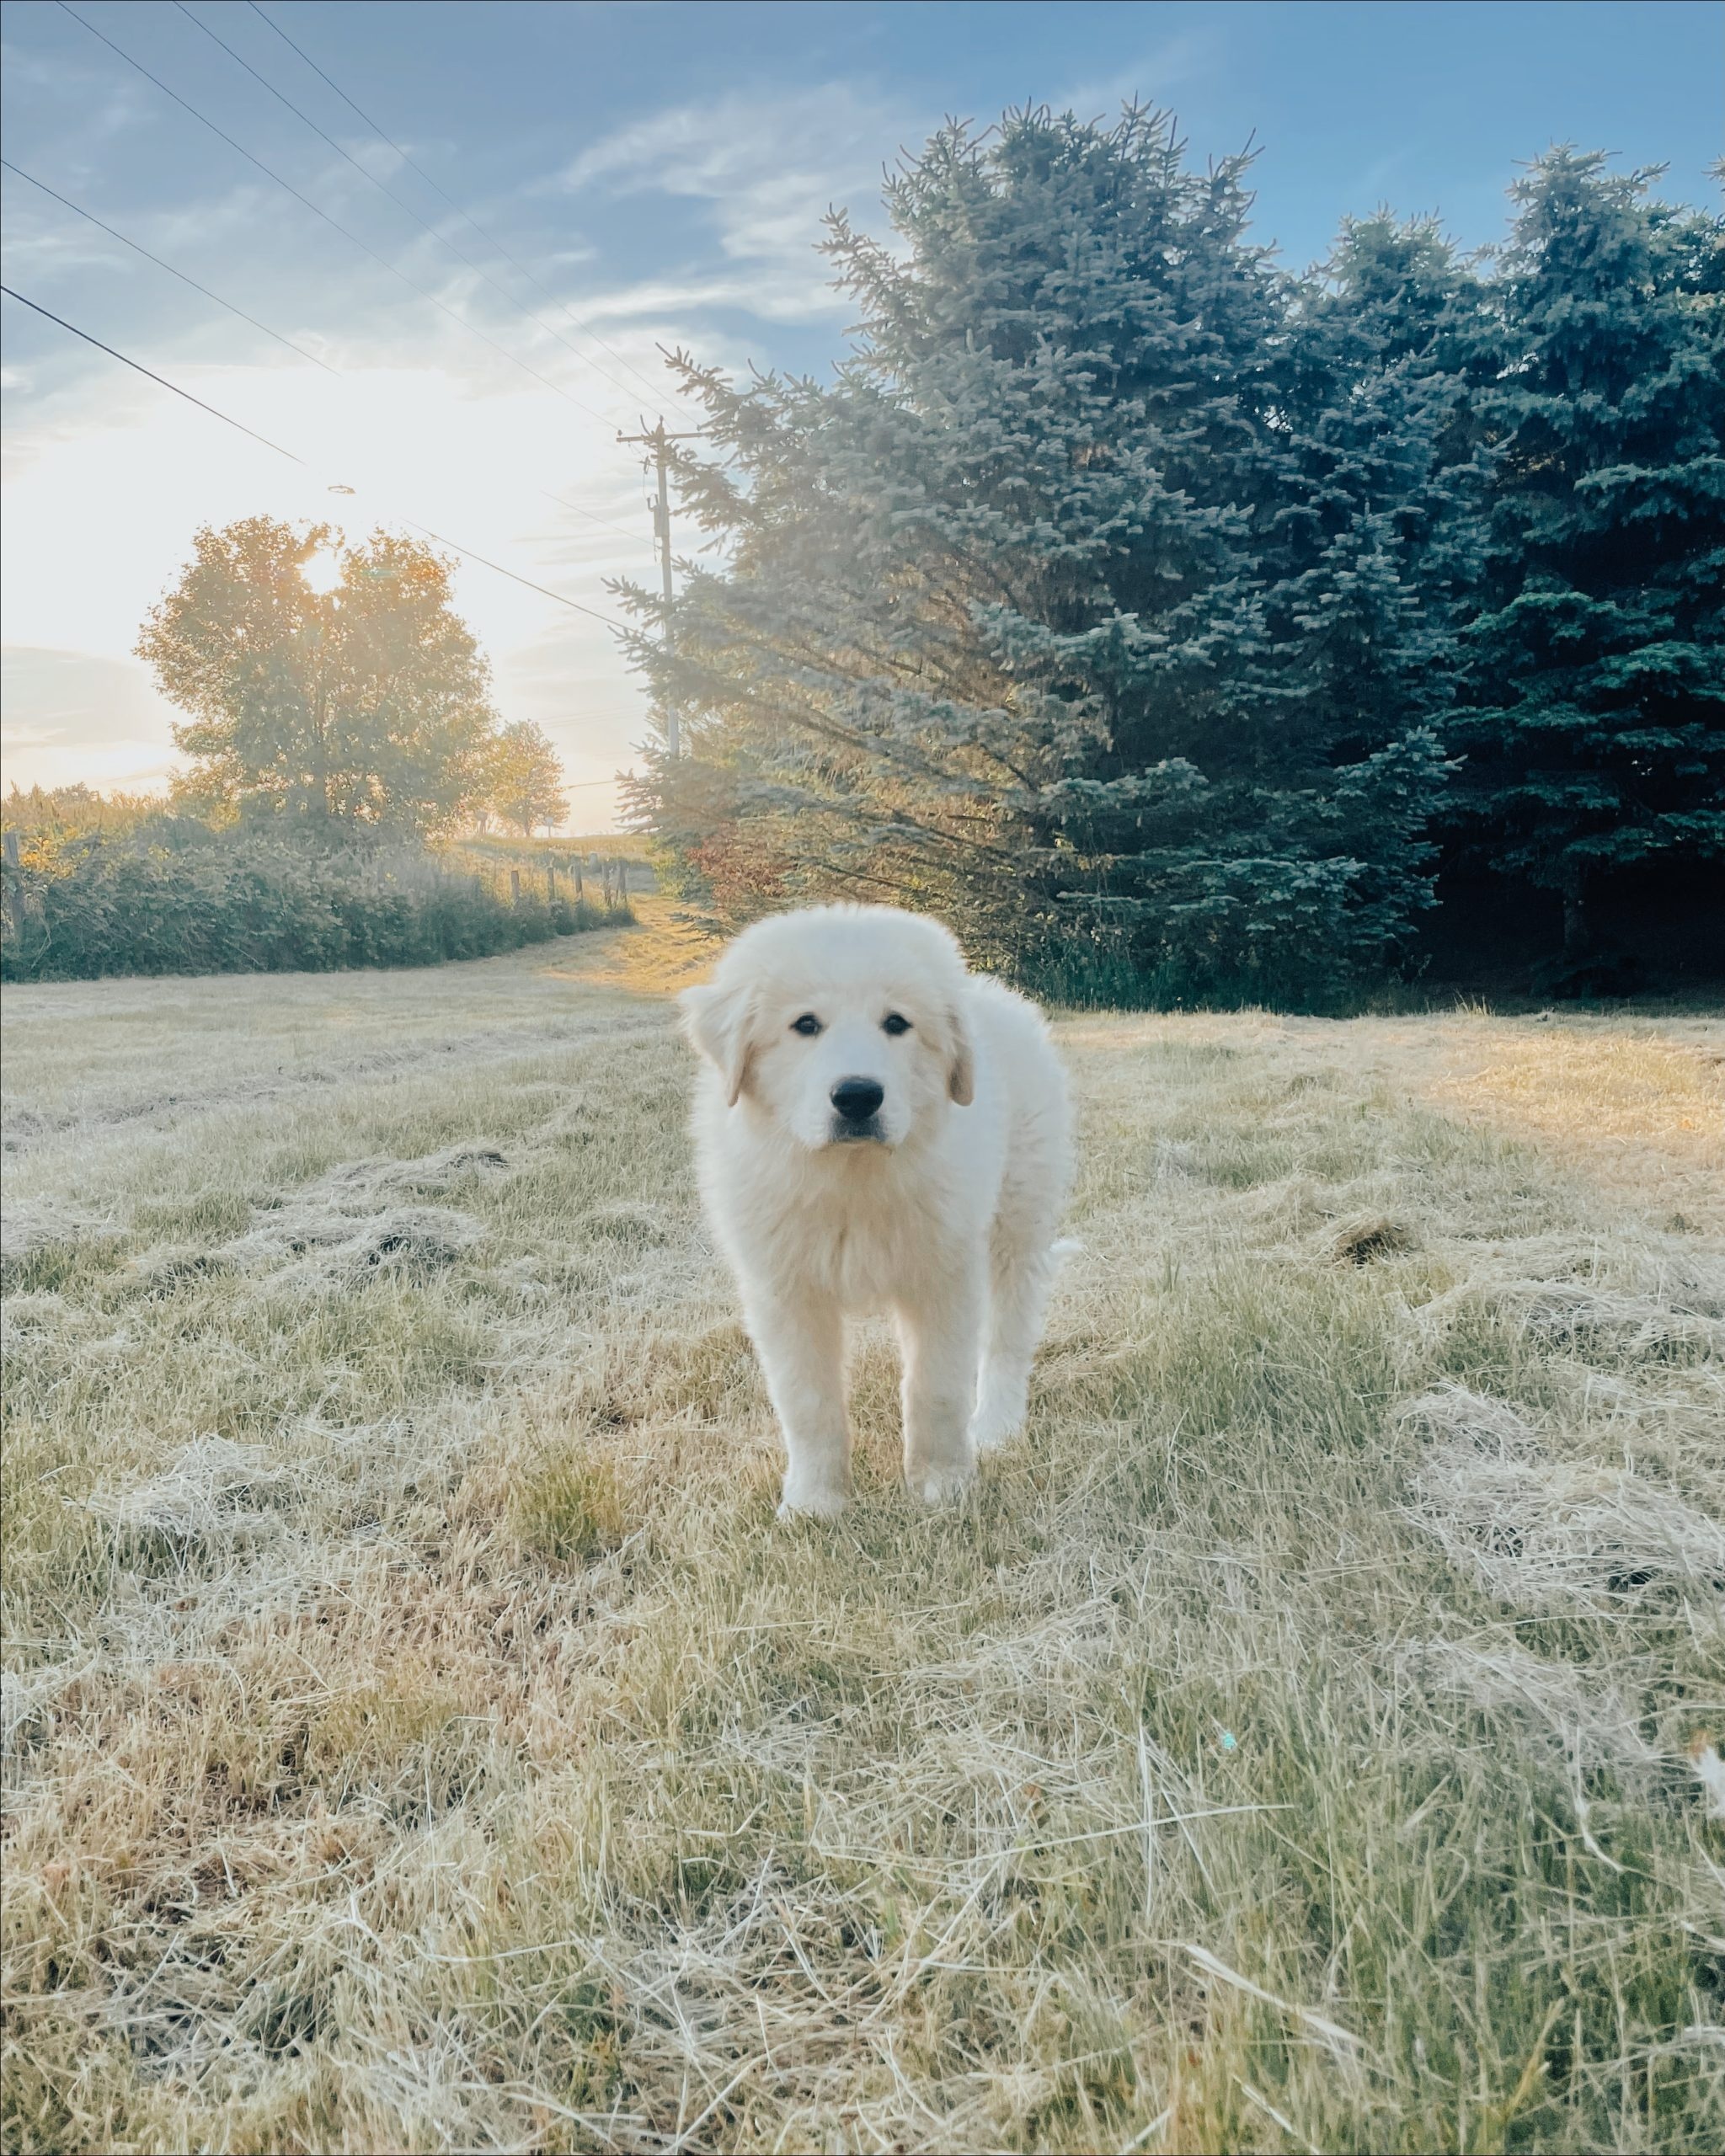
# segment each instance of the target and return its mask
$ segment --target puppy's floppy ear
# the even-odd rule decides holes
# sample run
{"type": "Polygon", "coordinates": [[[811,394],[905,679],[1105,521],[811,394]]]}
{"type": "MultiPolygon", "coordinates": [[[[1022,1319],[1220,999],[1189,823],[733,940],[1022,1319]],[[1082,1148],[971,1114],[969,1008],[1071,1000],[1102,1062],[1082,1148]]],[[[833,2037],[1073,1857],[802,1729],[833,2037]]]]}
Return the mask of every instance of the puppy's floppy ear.
{"type": "Polygon", "coordinates": [[[751,1000],[743,989],[710,984],[687,988],[678,998],[683,1028],[692,1045],[716,1067],[724,1081],[727,1105],[734,1107],[746,1083],[753,1053],[751,1000]]]}
{"type": "Polygon", "coordinates": [[[949,1098],[957,1105],[968,1106],[973,1102],[975,1088],[975,1061],[973,1047],[962,1009],[955,1004],[948,1008],[947,1015],[949,1049],[948,1089],[949,1098]]]}

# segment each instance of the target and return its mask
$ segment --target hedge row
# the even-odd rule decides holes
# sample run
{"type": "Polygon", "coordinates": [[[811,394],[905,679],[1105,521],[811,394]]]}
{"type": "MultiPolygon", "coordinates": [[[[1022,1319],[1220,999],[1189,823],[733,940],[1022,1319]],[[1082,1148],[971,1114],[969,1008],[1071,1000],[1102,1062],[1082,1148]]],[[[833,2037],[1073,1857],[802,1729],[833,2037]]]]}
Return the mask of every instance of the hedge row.
{"type": "Polygon", "coordinates": [[[422,852],[309,848],[268,834],[211,831],[193,844],[93,835],[35,839],[15,866],[8,861],[0,949],[0,978],[48,981],[122,974],[315,970],[370,966],[410,966],[484,956],[627,918],[627,909],[528,890],[515,899],[485,877],[451,872],[422,852]]]}

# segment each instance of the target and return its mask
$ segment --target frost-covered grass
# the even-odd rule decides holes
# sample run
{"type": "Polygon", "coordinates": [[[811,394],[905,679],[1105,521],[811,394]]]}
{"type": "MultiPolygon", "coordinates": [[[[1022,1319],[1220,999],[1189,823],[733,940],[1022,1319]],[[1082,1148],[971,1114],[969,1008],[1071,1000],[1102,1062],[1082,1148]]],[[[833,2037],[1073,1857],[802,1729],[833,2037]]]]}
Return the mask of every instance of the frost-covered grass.
{"type": "Polygon", "coordinates": [[[859,1502],[836,1526],[777,1527],[771,1418],[693,1204],[681,1118],[687,1072],[663,1001],[581,980],[561,949],[419,974],[112,984],[9,992],[4,2128],[8,2148],[1713,2148],[1725,2140],[1725,1769],[1723,1273],[1704,1225],[1721,1030],[1697,1022],[1095,1017],[1061,1027],[1084,1117],[1084,1176],[1028,1441],[997,1464],[968,1510],[927,1516],[895,1485],[892,1361],[880,1337],[858,1343],[859,1502]],[[1653,1090],[1628,1134],[1558,1108],[1591,1069],[1653,1090]],[[1680,1179],[1638,1202],[1621,1146],[1657,1144],[1669,1108],[1680,1179]]]}

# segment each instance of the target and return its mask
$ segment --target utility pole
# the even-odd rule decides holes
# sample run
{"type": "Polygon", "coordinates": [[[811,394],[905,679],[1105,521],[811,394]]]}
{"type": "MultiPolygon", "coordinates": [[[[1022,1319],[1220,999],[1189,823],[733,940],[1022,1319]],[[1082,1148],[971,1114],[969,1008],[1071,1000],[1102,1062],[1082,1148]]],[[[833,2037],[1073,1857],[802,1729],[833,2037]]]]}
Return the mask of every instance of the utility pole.
{"type": "MultiPolygon", "coordinates": [[[[617,436],[620,443],[643,446],[652,451],[656,464],[657,494],[654,509],[655,536],[660,556],[663,598],[665,610],[664,636],[668,647],[671,635],[670,611],[674,599],[668,483],[669,445],[673,442],[701,438],[701,430],[668,434],[662,416],[652,431],[617,436]]],[[[674,758],[680,753],[679,719],[675,706],[667,702],[664,712],[669,754],[674,758]]]]}

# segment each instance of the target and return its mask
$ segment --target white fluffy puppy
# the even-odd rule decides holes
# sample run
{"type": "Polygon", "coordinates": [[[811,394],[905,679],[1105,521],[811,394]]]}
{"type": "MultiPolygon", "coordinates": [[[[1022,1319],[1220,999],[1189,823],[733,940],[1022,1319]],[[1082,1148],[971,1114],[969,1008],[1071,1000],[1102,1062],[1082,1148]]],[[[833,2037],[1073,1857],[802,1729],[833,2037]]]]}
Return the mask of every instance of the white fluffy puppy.
{"type": "Polygon", "coordinates": [[[887,907],[830,905],[772,916],[750,927],[726,948],[710,982],[681,998],[687,1033],[703,1058],[693,1120],[702,1192],[716,1238],[738,1278],[747,1321],[783,1432],[788,1460],[781,1512],[834,1515],[844,1506],[851,1481],[842,1357],[845,1315],[889,1310],[902,1340],[904,1468],[911,1488],[931,1502],[959,1492],[974,1477],[977,1456],[1003,1444],[1020,1427],[1055,1265],[1054,1235],[1071,1184],[1071,1122],[1064,1075],[1038,1008],[995,981],[968,974],[955,939],[934,921],[887,907]]]}

